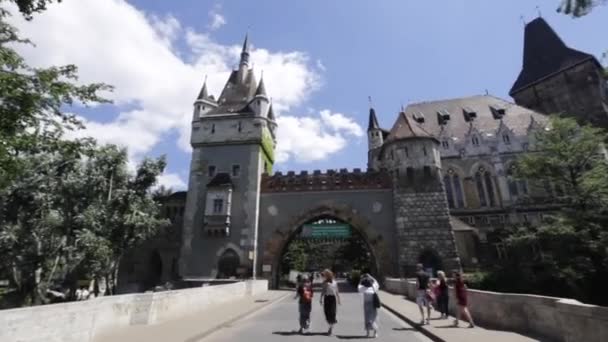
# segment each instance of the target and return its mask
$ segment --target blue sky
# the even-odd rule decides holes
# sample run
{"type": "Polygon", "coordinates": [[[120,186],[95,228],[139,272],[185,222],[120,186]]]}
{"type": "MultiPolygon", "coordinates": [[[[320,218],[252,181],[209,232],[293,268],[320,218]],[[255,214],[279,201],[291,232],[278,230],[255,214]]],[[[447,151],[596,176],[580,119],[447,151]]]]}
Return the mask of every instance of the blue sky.
{"type": "MultiPolygon", "coordinates": [[[[401,104],[488,93],[507,99],[509,90],[521,67],[524,25],[521,18],[530,21],[538,15],[535,3],[527,0],[391,1],[335,0],[283,1],[275,0],[253,1],[104,0],[103,5],[89,0],[82,0],[82,4],[70,1],[57,5],[31,23],[17,22],[23,32],[37,43],[37,48],[23,50],[32,64],[77,63],[85,81],[102,81],[117,85],[114,96],[117,105],[78,111],[89,123],[91,134],[105,142],[118,142],[130,147],[134,162],[147,155],[167,154],[169,162],[165,183],[179,189],[187,182],[190,154],[187,150],[187,127],[188,109],[206,73],[212,81],[211,89],[218,95],[229,67],[233,65],[245,32],[249,29],[253,45],[259,53],[252,56],[256,69],[265,68],[266,85],[281,109],[284,149],[278,170],[300,170],[365,167],[367,142],[360,130],[367,127],[368,96],[372,96],[381,126],[391,128],[401,104]],[[316,137],[304,144],[309,129],[316,137]]],[[[608,32],[608,6],[599,7],[587,17],[575,19],[556,13],[558,0],[538,1],[542,15],[569,46],[601,57],[608,44],[600,32],[608,32]]]]}

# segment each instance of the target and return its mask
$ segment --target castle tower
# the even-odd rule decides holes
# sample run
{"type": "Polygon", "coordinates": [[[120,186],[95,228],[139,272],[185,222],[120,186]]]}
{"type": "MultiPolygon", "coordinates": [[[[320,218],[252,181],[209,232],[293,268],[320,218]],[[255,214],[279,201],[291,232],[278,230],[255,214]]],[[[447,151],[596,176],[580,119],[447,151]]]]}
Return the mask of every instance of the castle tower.
{"type": "Polygon", "coordinates": [[[382,147],[384,140],[384,134],[382,130],[379,126],[378,122],[374,108],[370,106],[369,115],[369,122],[367,131],[368,139],[368,168],[377,169],[377,157],[381,147],[382,147]]]}
{"type": "Polygon", "coordinates": [[[405,275],[411,275],[417,263],[423,263],[426,268],[432,268],[434,272],[440,269],[449,271],[460,268],[460,262],[456,248],[445,189],[440,176],[441,162],[439,148],[439,141],[430,134],[417,122],[402,111],[382,146],[379,158],[383,166],[391,172],[393,180],[393,201],[399,249],[399,262],[405,275]]]}
{"type": "Polygon", "coordinates": [[[185,279],[196,279],[238,276],[255,276],[254,263],[257,237],[261,175],[265,172],[271,172],[276,144],[276,124],[263,81],[256,82],[253,71],[249,66],[249,44],[246,36],[238,69],[233,71],[217,101],[209,94],[205,83],[194,104],[191,139],[192,155],[187,199],[184,218],[183,237],[180,264],[180,274],[185,279]]]}
{"type": "Polygon", "coordinates": [[[510,92],[515,101],[519,105],[548,114],[561,113],[574,116],[583,121],[595,124],[604,127],[608,127],[608,88],[607,79],[602,66],[594,56],[568,47],[544,19],[539,17],[526,25],[525,29],[523,63],[522,69],[510,92]]]}

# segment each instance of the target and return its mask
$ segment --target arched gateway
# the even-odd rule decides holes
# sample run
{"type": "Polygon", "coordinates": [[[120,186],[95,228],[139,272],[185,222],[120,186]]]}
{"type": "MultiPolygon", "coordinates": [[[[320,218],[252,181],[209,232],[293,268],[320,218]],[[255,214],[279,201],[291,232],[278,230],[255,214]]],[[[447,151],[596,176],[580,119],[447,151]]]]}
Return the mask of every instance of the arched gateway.
{"type": "Polygon", "coordinates": [[[323,173],[319,171],[270,175],[275,158],[277,122],[263,80],[257,82],[253,71],[249,66],[249,46],[246,38],[238,69],[232,72],[224,89],[217,100],[209,94],[204,84],[194,104],[191,140],[193,149],[182,237],[180,275],[185,279],[203,279],[223,277],[226,267],[233,275],[238,260],[237,275],[276,279],[279,260],[287,244],[302,224],[320,217],[332,217],[347,223],[363,238],[374,255],[376,270],[381,275],[397,276],[410,273],[421,258],[422,251],[430,251],[439,259],[434,261],[449,270],[460,267],[451,224],[445,190],[440,175],[441,163],[437,140],[419,125],[420,121],[401,112],[390,133],[379,128],[375,112],[371,108],[368,131],[369,151],[367,172],[342,170],[323,173]]]}

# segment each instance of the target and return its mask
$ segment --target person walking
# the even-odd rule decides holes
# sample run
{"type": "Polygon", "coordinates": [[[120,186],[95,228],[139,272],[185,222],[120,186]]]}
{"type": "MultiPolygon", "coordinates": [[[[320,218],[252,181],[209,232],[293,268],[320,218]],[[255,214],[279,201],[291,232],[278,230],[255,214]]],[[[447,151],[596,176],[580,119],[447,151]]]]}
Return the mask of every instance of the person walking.
{"type": "Polygon", "coordinates": [[[468,308],[467,288],[460,272],[454,272],[455,283],[454,284],[455,293],[458,305],[456,314],[456,318],[454,322],[454,326],[457,327],[459,326],[459,320],[463,314],[469,323],[469,328],[474,328],[475,326],[471,315],[468,308]]]}
{"type": "Polygon", "coordinates": [[[378,338],[377,312],[378,308],[374,297],[377,296],[377,292],[379,289],[379,284],[371,275],[366,273],[363,276],[358,287],[358,291],[363,294],[364,323],[367,337],[370,337],[370,332],[373,332],[372,338],[378,338]]]}
{"type": "Polygon", "coordinates": [[[333,331],[333,327],[337,322],[336,316],[337,314],[337,304],[340,304],[340,299],[337,282],[336,281],[334,275],[330,270],[326,269],[322,273],[324,280],[321,294],[320,299],[320,303],[323,307],[326,320],[329,326],[327,335],[331,336],[333,331]]]}
{"type": "Polygon", "coordinates": [[[441,319],[448,319],[449,290],[446,279],[445,273],[442,271],[438,271],[437,273],[439,281],[437,288],[437,307],[441,314],[441,319]]]}
{"type": "Polygon", "coordinates": [[[294,299],[299,299],[298,305],[299,313],[299,322],[300,328],[298,333],[302,334],[307,332],[310,328],[310,316],[312,308],[313,291],[313,287],[310,278],[304,277],[299,284],[296,291],[296,296],[294,299]]]}
{"type": "Polygon", "coordinates": [[[416,279],[417,285],[417,292],[416,301],[418,305],[421,315],[421,320],[420,324],[422,325],[430,323],[430,313],[431,311],[428,293],[429,289],[429,285],[430,277],[424,270],[422,264],[418,264],[417,267],[416,279]],[[425,321],[424,310],[426,306],[427,316],[425,321]]]}

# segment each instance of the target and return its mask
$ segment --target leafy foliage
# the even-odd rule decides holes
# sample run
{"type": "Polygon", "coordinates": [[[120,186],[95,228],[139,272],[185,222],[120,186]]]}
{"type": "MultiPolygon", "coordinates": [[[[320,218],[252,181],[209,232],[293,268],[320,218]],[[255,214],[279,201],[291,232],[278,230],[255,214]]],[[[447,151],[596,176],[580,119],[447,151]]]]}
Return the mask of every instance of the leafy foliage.
{"type": "Polygon", "coordinates": [[[125,252],[152,236],[169,223],[160,218],[158,205],[152,198],[151,189],[165,165],[164,157],[157,160],[145,160],[138,168],[136,174],[128,173],[126,152],[113,146],[98,147],[92,144],[85,153],[69,154],[59,150],[52,154],[38,153],[21,157],[23,164],[29,166],[22,175],[0,194],[4,201],[0,234],[0,246],[5,253],[1,262],[5,269],[9,269],[14,284],[23,296],[24,302],[37,304],[47,302],[46,290],[53,286],[71,286],[65,283],[80,278],[106,278],[112,289],[116,284],[116,276],[120,261],[125,252]]]}
{"type": "Polygon", "coordinates": [[[98,146],[90,139],[65,140],[64,133],[68,130],[80,129],[82,125],[74,114],[64,111],[71,106],[108,102],[98,94],[112,88],[103,84],[78,85],[77,68],[72,65],[42,69],[30,67],[12,47],[16,44],[27,44],[5,20],[10,14],[4,7],[10,2],[15,3],[22,14],[30,20],[33,14],[44,10],[50,0],[0,0],[0,100],[0,249],[3,253],[0,263],[0,276],[9,277],[20,299],[20,304],[39,304],[48,302],[48,290],[57,287],[65,288],[73,287],[76,280],[84,278],[106,278],[110,286],[110,293],[116,284],[116,275],[120,261],[125,252],[153,235],[169,223],[159,218],[159,206],[150,192],[166,163],[164,158],[144,160],[134,174],[127,172],[127,152],[114,146],[98,146]]]}
{"type": "Polygon", "coordinates": [[[517,172],[519,176],[535,181],[556,183],[566,189],[566,201],[561,211],[537,227],[514,227],[504,232],[503,240],[507,247],[508,256],[492,271],[477,282],[481,288],[499,291],[530,293],[573,298],[602,305],[608,304],[608,296],[603,288],[608,280],[608,200],[608,173],[604,142],[608,137],[602,130],[588,126],[579,126],[574,119],[553,117],[548,129],[539,130],[535,135],[536,150],[519,158],[517,172]]]}
{"type": "MultiPolygon", "coordinates": [[[[73,65],[45,68],[33,68],[27,65],[24,60],[12,47],[16,44],[26,44],[30,42],[20,38],[15,28],[4,21],[11,14],[5,9],[0,7],[0,142],[0,188],[8,183],[15,175],[20,173],[25,165],[20,165],[18,155],[22,152],[37,148],[54,148],[64,131],[80,128],[81,125],[74,114],[65,112],[66,107],[77,104],[108,102],[98,95],[100,91],[111,90],[109,86],[102,84],[77,85],[77,68],[73,65]],[[41,140],[47,141],[47,144],[37,144],[41,140]]],[[[25,16],[44,9],[46,1],[14,1],[25,16]]],[[[0,5],[7,3],[0,1],[0,5]]]]}
{"type": "Polygon", "coordinates": [[[590,13],[593,8],[598,5],[605,2],[605,0],[562,0],[562,4],[558,7],[557,11],[564,14],[571,15],[574,17],[580,17],[590,13]]]}

